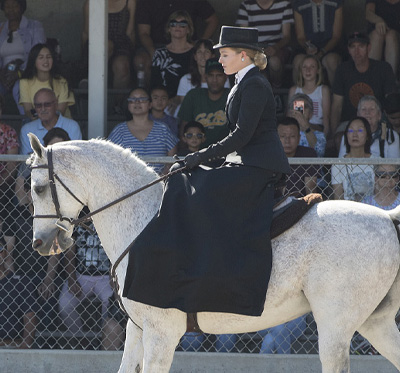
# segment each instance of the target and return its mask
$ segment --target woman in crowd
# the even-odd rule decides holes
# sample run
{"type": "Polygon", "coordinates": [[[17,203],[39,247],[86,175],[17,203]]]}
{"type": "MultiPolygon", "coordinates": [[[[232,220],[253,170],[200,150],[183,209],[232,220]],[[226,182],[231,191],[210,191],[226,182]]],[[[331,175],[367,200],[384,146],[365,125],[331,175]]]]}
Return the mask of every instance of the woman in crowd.
{"type": "MultiPolygon", "coordinates": [[[[128,100],[128,109],[132,116],[131,120],[118,124],[112,131],[109,136],[109,140],[125,148],[129,148],[140,156],[172,156],[177,152],[176,146],[179,140],[172,133],[166,125],[150,120],[149,116],[149,112],[151,108],[151,99],[149,94],[142,88],[138,88],[133,90],[130,94],[128,100]]],[[[152,164],[156,172],[162,173],[167,171],[169,167],[159,164],[152,164]]]]}
{"type": "Polygon", "coordinates": [[[194,28],[192,20],[189,14],[185,11],[176,11],[169,16],[166,27],[166,31],[170,41],[165,47],[156,49],[152,62],[151,77],[151,87],[163,85],[168,89],[169,100],[168,111],[173,116],[181,100],[176,97],[179,83],[182,76],[189,72],[189,66],[193,45],[191,39],[193,34],[194,28]]]}
{"type": "MultiPolygon", "coordinates": [[[[332,166],[331,172],[333,189],[334,195],[334,199],[343,199],[356,201],[360,201],[364,198],[373,194],[374,186],[374,170],[372,165],[343,165],[337,164],[332,166]]],[[[372,141],[372,136],[370,124],[364,117],[354,117],[346,126],[344,138],[346,150],[345,158],[374,158],[370,149],[372,141]]]]}
{"type": "MultiPolygon", "coordinates": [[[[32,47],[37,44],[46,42],[45,33],[42,24],[38,21],[29,19],[23,16],[27,6],[26,0],[1,0],[0,6],[7,20],[0,25],[0,94],[4,94],[12,90],[14,99],[17,105],[19,101],[18,93],[19,91],[18,79],[25,68],[29,53],[32,47]]],[[[23,109],[19,108],[21,114],[23,114],[23,109]]]]}
{"type": "Polygon", "coordinates": [[[381,165],[377,165],[374,167],[375,173],[375,181],[374,194],[370,196],[365,197],[361,202],[378,207],[385,210],[390,210],[400,205],[400,194],[397,188],[399,181],[399,167],[396,165],[383,164],[381,165]]]}
{"type": "Polygon", "coordinates": [[[29,55],[27,65],[20,81],[20,103],[23,107],[26,116],[33,120],[37,118],[33,107],[35,94],[42,88],[48,88],[54,91],[58,101],[58,105],[57,110],[64,116],[71,118],[71,114],[68,106],[75,105],[75,99],[73,94],[69,88],[68,82],[60,75],[53,50],[45,44],[39,43],[33,47],[29,55]]]}
{"type": "Polygon", "coordinates": [[[310,120],[310,124],[318,125],[325,135],[326,138],[329,130],[330,107],[331,103],[329,86],[322,84],[323,75],[322,77],[322,66],[319,59],[314,55],[306,55],[298,67],[299,71],[298,72],[296,85],[290,88],[288,98],[290,99],[295,93],[302,93],[308,95],[311,99],[313,103],[313,114],[310,120]]]}

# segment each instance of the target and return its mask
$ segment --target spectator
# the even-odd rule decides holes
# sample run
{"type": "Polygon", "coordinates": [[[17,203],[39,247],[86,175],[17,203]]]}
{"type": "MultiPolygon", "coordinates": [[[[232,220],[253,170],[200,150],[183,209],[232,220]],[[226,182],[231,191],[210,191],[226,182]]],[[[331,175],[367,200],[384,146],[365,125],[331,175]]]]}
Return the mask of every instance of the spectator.
{"type": "Polygon", "coordinates": [[[306,327],[306,315],[304,315],[287,323],[263,330],[258,332],[263,338],[262,343],[260,349],[260,354],[270,354],[274,353],[279,354],[291,354],[291,344],[294,340],[298,338],[303,334],[306,327]]]}
{"type": "Polygon", "coordinates": [[[15,248],[13,252],[14,265],[16,274],[25,277],[30,286],[32,286],[34,295],[40,305],[40,309],[38,315],[42,325],[47,328],[56,328],[58,296],[62,281],[58,271],[59,257],[57,256],[44,257],[32,249],[33,223],[33,208],[30,187],[30,177],[25,179],[21,177],[22,189],[18,194],[21,202],[18,207],[18,215],[12,227],[15,240],[15,248]]]}
{"type": "Polygon", "coordinates": [[[386,62],[390,64],[397,78],[399,73],[400,47],[400,5],[399,1],[387,0],[383,0],[379,1],[375,0],[366,0],[366,19],[368,23],[369,36],[371,41],[371,48],[369,53],[369,57],[376,60],[381,60],[383,55],[386,62]]]}
{"type": "MultiPolygon", "coordinates": [[[[112,131],[109,136],[109,140],[136,153],[140,156],[171,156],[176,154],[176,147],[178,140],[165,125],[156,121],[152,121],[149,117],[149,113],[151,106],[151,99],[148,93],[143,88],[136,88],[130,94],[128,100],[128,109],[132,116],[131,120],[118,124],[112,131]]],[[[155,171],[159,173],[165,172],[170,168],[161,164],[153,164],[155,171]]]]}
{"type": "Polygon", "coordinates": [[[314,55],[303,56],[303,59],[298,66],[298,72],[296,85],[289,90],[288,98],[290,99],[295,93],[302,93],[308,95],[311,99],[313,103],[313,114],[310,120],[310,123],[320,126],[319,130],[323,132],[327,136],[329,129],[330,107],[331,103],[330,98],[330,90],[328,86],[322,84],[322,66],[319,59],[314,55]]]}
{"type": "Polygon", "coordinates": [[[219,141],[229,134],[229,130],[227,124],[227,118],[225,112],[225,107],[230,89],[224,87],[227,77],[224,72],[223,68],[216,58],[207,60],[206,66],[206,81],[208,88],[195,88],[188,92],[182,103],[178,116],[181,120],[181,132],[188,122],[193,121],[199,121],[205,128],[206,140],[201,147],[206,147],[219,141]]]}
{"type": "Polygon", "coordinates": [[[83,138],[78,123],[70,119],[64,117],[59,113],[57,113],[57,109],[58,103],[56,95],[51,89],[45,88],[40,88],[34,96],[34,107],[38,115],[38,119],[35,120],[24,125],[21,129],[20,137],[21,149],[21,154],[28,154],[32,152],[27,134],[30,132],[35,134],[41,142],[43,142],[43,138],[49,130],[55,127],[59,127],[64,129],[72,140],[79,140],[83,138]]]}
{"type": "Polygon", "coordinates": [[[399,181],[399,171],[398,166],[386,164],[386,165],[383,164],[374,166],[375,174],[375,179],[374,194],[370,196],[365,197],[362,202],[370,205],[378,207],[385,210],[390,210],[400,205],[400,193],[396,188],[399,181]]]}
{"type": "Polygon", "coordinates": [[[69,141],[71,140],[67,132],[61,128],[57,127],[55,127],[50,130],[46,134],[43,139],[44,146],[52,145],[56,143],[65,141],[69,141]]]}
{"type": "Polygon", "coordinates": [[[334,0],[329,2],[314,0],[294,0],[293,4],[296,35],[298,43],[302,49],[301,53],[296,56],[293,61],[293,78],[295,83],[297,81],[298,67],[302,60],[304,54],[317,56],[327,73],[329,84],[333,85],[335,72],[341,61],[341,53],[340,42],[342,34],[343,24],[343,0],[334,0]]]}
{"type": "Polygon", "coordinates": [[[240,5],[236,22],[236,26],[249,27],[256,27],[259,31],[259,45],[264,48],[264,52],[268,58],[268,70],[272,87],[280,87],[282,83],[284,68],[284,64],[289,60],[290,54],[288,47],[291,40],[291,24],[294,23],[292,6],[290,1],[286,0],[245,0],[240,5]]]}
{"type": "MultiPolygon", "coordinates": [[[[75,245],[65,253],[66,264],[65,267],[67,274],[67,279],[62,287],[59,300],[60,315],[64,324],[69,332],[75,333],[82,329],[83,325],[77,307],[85,298],[95,296],[101,300],[102,308],[102,323],[106,319],[109,300],[113,293],[110,283],[109,271],[110,269],[110,263],[104,250],[101,244],[92,222],[90,222],[89,227],[92,232],[83,227],[79,226],[75,228],[75,245]]],[[[84,209],[84,213],[88,213],[88,209],[84,209]]]]}
{"type": "Polygon", "coordinates": [[[156,121],[165,124],[175,136],[178,136],[178,119],[166,113],[165,110],[166,110],[169,98],[167,88],[162,86],[152,88],[150,95],[152,104],[151,109],[149,116],[150,120],[156,121]]]}
{"type": "Polygon", "coordinates": [[[313,114],[313,102],[310,97],[305,94],[296,93],[289,100],[287,108],[287,116],[296,119],[300,126],[300,145],[310,147],[314,149],[319,157],[323,157],[325,152],[326,140],[324,133],[321,130],[320,126],[310,123],[310,120],[313,114]]]}
{"type": "MultiPolygon", "coordinates": [[[[333,95],[331,110],[331,118],[330,123],[332,135],[335,134],[340,122],[347,121],[356,115],[357,106],[361,97],[365,95],[371,95],[376,97],[380,103],[384,98],[388,94],[396,91],[395,77],[391,67],[387,62],[381,61],[376,61],[368,58],[368,54],[371,47],[368,36],[363,33],[355,32],[348,37],[348,50],[351,57],[349,61],[343,62],[337,69],[332,89],[333,95]]],[[[345,122],[339,130],[344,128],[345,122]]]]}
{"type": "Polygon", "coordinates": [[[68,83],[60,74],[58,69],[54,52],[50,47],[45,44],[37,44],[31,49],[25,70],[20,81],[20,97],[19,104],[23,106],[23,113],[32,120],[36,119],[37,115],[34,109],[34,97],[37,91],[42,88],[48,88],[54,91],[58,102],[57,109],[64,117],[71,118],[71,113],[69,107],[75,104],[74,94],[70,91],[68,83]]]}
{"type": "Polygon", "coordinates": [[[19,344],[17,341],[17,346],[22,349],[31,348],[34,341],[35,332],[37,323],[36,314],[38,310],[38,306],[35,298],[33,295],[34,288],[25,282],[25,279],[13,274],[6,264],[6,258],[8,253],[5,247],[5,243],[1,241],[0,246],[0,338],[3,340],[11,340],[22,337],[22,340],[19,344]]]}
{"type": "Polygon", "coordinates": [[[218,26],[218,18],[213,8],[207,0],[193,0],[189,1],[185,0],[139,0],[137,6],[137,12],[138,34],[142,48],[136,51],[135,60],[136,70],[139,65],[145,66],[146,80],[150,81],[150,65],[156,49],[165,46],[167,42],[165,35],[165,26],[171,13],[182,10],[186,10],[196,25],[205,26],[201,35],[195,27],[193,36],[194,40],[201,39],[211,39],[218,26]]]}
{"type": "MultiPolygon", "coordinates": [[[[277,130],[285,152],[287,157],[316,158],[317,154],[313,148],[299,145],[300,139],[300,126],[296,119],[290,117],[286,117],[278,122],[277,130]]],[[[291,172],[286,181],[286,189],[288,194],[298,197],[304,196],[310,193],[314,193],[317,186],[317,179],[318,171],[317,167],[310,165],[291,165],[291,172]]]]}
{"type": "MultiPolygon", "coordinates": [[[[112,0],[108,2],[108,57],[112,74],[112,87],[116,89],[125,89],[129,88],[132,80],[131,75],[135,38],[135,18],[136,4],[137,0],[112,0]]],[[[82,41],[83,55],[88,58],[89,21],[89,0],[86,0],[83,7],[84,22],[82,34],[82,41]]]]}
{"type": "MultiPolygon", "coordinates": [[[[374,96],[368,96],[368,95],[361,98],[358,105],[357,115],[365,118],[369,122],[372,133],[371,153],[376,157],[389,158],[396,158],[400,157],[400,145],[399,136],[382,118],[382,114],[379,102],[374,96]]],[[[339,154],[339,156],[343,156],[346,152],[345,149],[344,138],[342,138],[339,154]]]]}
{"type": "MultiPolygon", "coordinates": [[[[16,162],[9,161],[7,162],[0,162],[0,190],[1,194],[0,201],[0,228],[1,236],[5,239],[7,248],[9,255],[7,258],[9,266],[12,266],[12,262],[11,251],[14,245],[14,237],[13,233],[9,228],[13,223],[15,213],[13,201],[15,195],[14,188],[16,173],[16,162]]],[[[18,154],[19,143],[16,131],[11,127],[4,123],[0,123],[0,154],[18,154]]],[[[0,117],[1,117],[4,104],[3,96],[0,95],[0,117]]]]}
{"type": "Polygon", "coordinates": [[[175,114],[176,109],[179,104],[179,100],[176,96],[180,78],[189,71],[189,66],[193,45],[191,40],[194,28],[192,20],[186,11],[176,11],[169,16],[166,26],[166,31],[171,42],[164,47],[159,48],[155,51],[152,62],[151,77],[151,87],[162,85],[166,86],[169,96],[168,111],[171,115],[175,114]]]}
{"type": "Polygon", "coordinates": [[[195,121],[190,121],[184,125],[182,141],[186,145],[177,155],[183,156],[200,150],[201,146],[206,140],[205,129],[203,125],[199,122],[195,121]]]}
{"type": "MultiPolygon", "coordinates": [[[[215,57],[213,47],[212,40],[201,39],[196,42],[192,50],[192,55],[189,69],[190,69],[189,73],[183,76],[180,80],[178,88],[177,95],[181,103],[186,95],[190,90],[198,87],[207,88],[205,68],[207,60],[211,58],[215,57]]],[[[227,78],[225,85],[226,89],[231,87],[227,78]]]]}
{"type": "Polygon", "coordinates": [[[125,331],[127,319],[127,315],[122,311],[118,303],[115,298],[115,293],[109,298],[107,312],[107,316],[103,324],[103,332],[102,345],[101,343],[102,350],[118,350],[123,349],[123,345],[125,338],[125,331]]]}
{"type": "Polygon", "coordinates": [[[387,95],[384,101],[383,105],[384,113],[386,117],[388,120],[389,124],[396,132],[400,134],[400,93],[392,93],[388,95],[387,95]]]}
{"type": "MultiPolygon", "coordinates": [[[[357,201],[361,201],[363,198],[373,194],[374,180],[374,173],[373,166],[369,165],[342,165],[338,164],[332,166],[331,171],[334,199],[343,199],[357,201]]],[[[346,151],[345,158],[377,158],[371,152],[370,148],[372,141],[372,135],[369,122],[364,117],[355,117],[348,122],[345,131],[345,140],[346,151]]]]}
{"type": "Polygon", "coordinates": [[[42,24],[38,21],[29,19],[23,16],[27,6],[25,0],[1,0],[0,5],[7,20],[0,24],[0,93],[3,95],[12,90],[14,99],[17,105],[19,101],[19,87],[18,80],[21,73],[25,68],[29,53],[32,47],[37,44],[47,42],[42,24]]]}

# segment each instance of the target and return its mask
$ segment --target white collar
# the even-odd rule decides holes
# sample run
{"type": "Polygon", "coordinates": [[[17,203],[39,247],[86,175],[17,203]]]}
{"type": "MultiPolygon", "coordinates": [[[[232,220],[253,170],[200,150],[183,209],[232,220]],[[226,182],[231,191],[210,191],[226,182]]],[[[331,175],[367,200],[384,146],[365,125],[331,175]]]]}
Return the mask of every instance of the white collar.
{"type": "Polygon", "coordinates": [[[237,84],[241,81],[248,71],[255,67],[254,63],[251,64],[243,68],[236,73],[235,79],[235,83],[237,84]]]}

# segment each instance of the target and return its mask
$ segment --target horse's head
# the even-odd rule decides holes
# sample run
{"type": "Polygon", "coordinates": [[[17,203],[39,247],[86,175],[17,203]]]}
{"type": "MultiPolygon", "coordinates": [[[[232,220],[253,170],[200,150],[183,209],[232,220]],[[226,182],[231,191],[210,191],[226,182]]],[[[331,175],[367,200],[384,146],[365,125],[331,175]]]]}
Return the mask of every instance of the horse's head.
{"type": "MultiPolygon", "coordinates": [[[[49,148],[44,148],[37,137],[31,133],[28,134],[31,146],[34,152],[28,162],[32,168],[31,179],[31,190],[34,209],[33,236],[33,248],[42,255],[50,255],[53,242],[56,239],[61,250],[63,251],[69,248],[73,243],[72,235],[73,229],[72,220],[77,218],[79,213],[83,206],[78,197],[72,191],[78,187],[72,187],[72,177],[67,172],[66,166],[59,162],[54,166],[54,152],[58,157],[59,151],[55,152],[49,148]]],[[[57,161],[61,160],[57,157],[57,161]]]]}

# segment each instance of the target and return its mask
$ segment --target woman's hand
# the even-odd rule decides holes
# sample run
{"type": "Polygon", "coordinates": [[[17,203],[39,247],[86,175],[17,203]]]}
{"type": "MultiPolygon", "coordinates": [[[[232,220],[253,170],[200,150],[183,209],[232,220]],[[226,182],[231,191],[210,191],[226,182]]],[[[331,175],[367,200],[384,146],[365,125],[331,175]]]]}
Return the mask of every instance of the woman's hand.
{"type": "Polygon", "coordinates": [[[387,24],[383,21],[382,22],[378,22],[375,24],[375,28],[378,34],[381,35],[385,35],[387,33],[388,29],[388,28],[387,24]]]}
{"type": "Polygon", "coordinates": [[[299,124],[300,128],[300,130],[304,132],[309,128],[310,128],[310,125],[306,119],[304,115],[301,111],[295,110],[290,110],[289,115],[287,115],[297,120],[299,124]]]}

